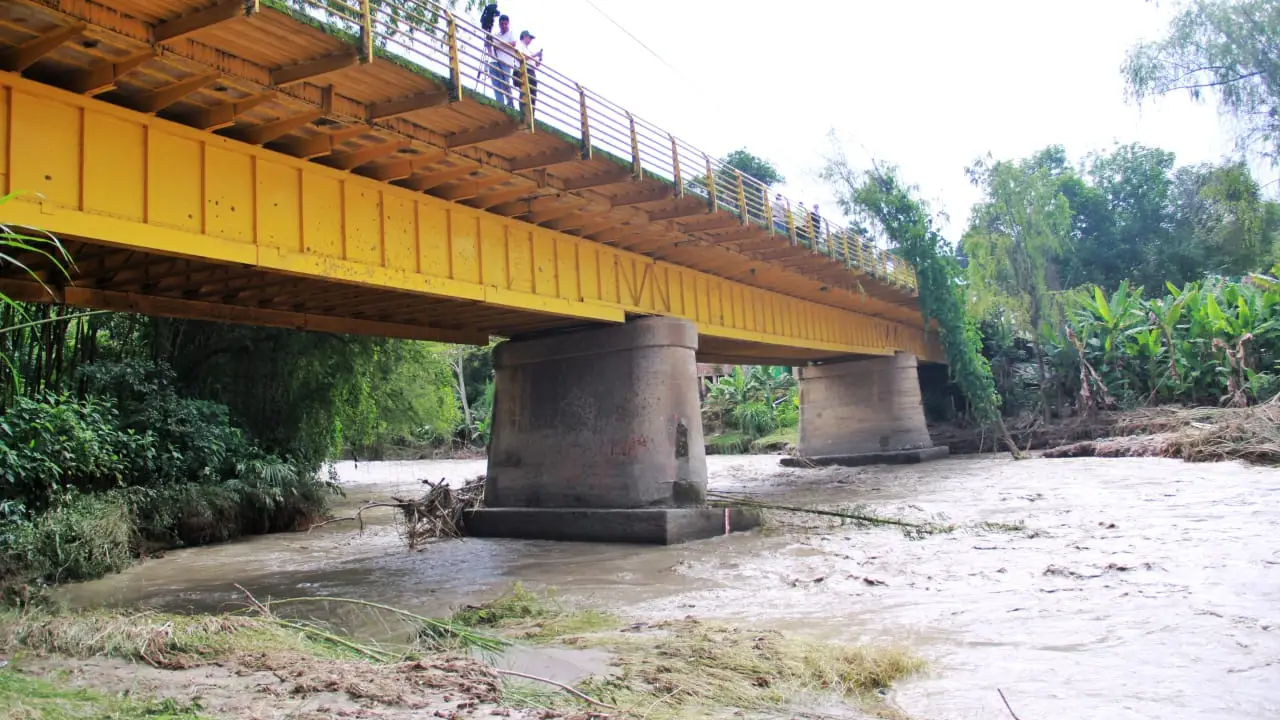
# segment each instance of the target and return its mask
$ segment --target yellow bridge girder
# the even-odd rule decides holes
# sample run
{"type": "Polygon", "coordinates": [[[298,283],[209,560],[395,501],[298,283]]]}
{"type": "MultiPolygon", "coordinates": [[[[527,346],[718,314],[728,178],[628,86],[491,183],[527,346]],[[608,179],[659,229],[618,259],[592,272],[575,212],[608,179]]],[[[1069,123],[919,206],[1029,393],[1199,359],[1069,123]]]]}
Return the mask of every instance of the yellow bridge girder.
{"type": "MultiPolygon", "coordinates": [[[[296,326],[450,341],[475,341],[523,326],[501,321],[503,313],[558,322],[622,323],[628,315],[667,315],[695,321],[710,355],[747,362],[754,358],[818,359],[841,355],[883,355],[905,350],[926,359],[941,360],[936,341],[921,328],[780,294],[317,164],[4,73],[0,77],[0,187],[19,196],[0,207],[0,223],[33,227],[83,244],[139,253],[138,257],[184,259],[187,276],[221,277],[217,266],[317,282],[277,307],[270,296],[253,296],[241,303],[233,290],[189,284],[167,297],[161,279],[118,292],[111,285],[121,268],[94,274],[80,268],[87,289],[68,288],[63,302],[193,317],[270,324],[269,312],[341,318],[344,324],[295,322],[296,326]],[[377,319],[336,302],[324,306],[322,295],[338,297],[351,286],[399,294],[410,308],[441,300],[464,301],[493,310],[482,322],[444,308],[429,321],[377,319]],[[221,312],[216,306],[250,303],[241,310],[221,312]]],[[[45,267],[43,280],[57,284],[55,273],[45,267]]]]}

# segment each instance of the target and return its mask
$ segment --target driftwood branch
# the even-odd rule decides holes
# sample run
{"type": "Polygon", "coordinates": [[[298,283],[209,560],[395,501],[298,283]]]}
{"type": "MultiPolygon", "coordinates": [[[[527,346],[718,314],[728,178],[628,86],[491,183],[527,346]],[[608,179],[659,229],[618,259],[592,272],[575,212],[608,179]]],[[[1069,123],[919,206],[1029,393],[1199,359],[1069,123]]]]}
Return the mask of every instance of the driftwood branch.
{"type": "Polygon", "coordinates": [[[331,518],[311,525],[308,529],[308,533],[312,530],[323,526],[332,523],[344,521],[359,521],[359,529],[362,533],[364,529],[364,525],[362,514],[365,511],[373,508],[384,507],[404,508],[408,501],[397,501],[395,502],[369,502],[358,508],[355,515],[349,516],[331,518]]]}
{"type": "Polygon", "coordinates": [[[464,534],[465,512],[483,506],[484,476],[466,482],[461,488],[453,488],[443,479],[437,482],[422,480],[428,491],[416,498],[392,497],[388,500],[368,502],[358,508],[354,515],[331,518],[311,525],[307,531],[332,523],[346,521],[358,521],[361,533],[364,529],[363,511],[381,507],[397,508],[401,514],[401,532],[409,549],[416,549],[432,540],[443,538],[461,538],[464,534]]]}

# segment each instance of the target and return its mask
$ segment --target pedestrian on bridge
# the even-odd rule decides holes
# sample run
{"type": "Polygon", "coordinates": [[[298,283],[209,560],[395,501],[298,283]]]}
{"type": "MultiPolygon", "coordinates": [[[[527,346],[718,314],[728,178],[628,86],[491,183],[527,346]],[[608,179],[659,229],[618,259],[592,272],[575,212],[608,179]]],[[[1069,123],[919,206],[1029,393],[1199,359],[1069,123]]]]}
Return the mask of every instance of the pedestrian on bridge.
{"type": "Polygon", "coordinates": [[[517,39],[511,29],[509,16],[503,14],[498,19],[498,33],[489,35],[486,45],[490,57],[489,66],[489,73],[495,93],[495,100],[506,107],[515,108],[515,103],[511,94],[510,80],[518,58],[516,49],[517,39]]]}
{"type": "MultiPolygon", "coordinates": [[[[528,69],[528,82],[531,106],[536,105],[536,101],[538,82],[535,70],[539,67],[542,60],[543,52],[540,44],[535,43],[535,36],[528,30],[523,30],[520,35],[520,43],[517,48],[525,58],[525,65],[528,69]]],[[[517,65],[513,75],[514,84],[518,91],[522,92],[524,79],[521,69],[521,65],[517,65]]]]}

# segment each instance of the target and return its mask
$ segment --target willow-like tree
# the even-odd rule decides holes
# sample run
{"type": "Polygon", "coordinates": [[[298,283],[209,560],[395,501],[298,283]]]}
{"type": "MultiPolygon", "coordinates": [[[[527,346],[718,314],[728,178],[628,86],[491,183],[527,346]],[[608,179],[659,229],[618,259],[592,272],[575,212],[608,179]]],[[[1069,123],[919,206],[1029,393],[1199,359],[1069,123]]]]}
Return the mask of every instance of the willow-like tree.
{"type": "Polygon", "coordinates": [[[1254,150],[1280,164],[1280,3],[1275,0],[1193,0],[1183,3],[1163,39],[1139,44],[1130,50],[1123,68],[1129,94],[1137,100],[1177,92],[1186,92],[1199,101],[1210,95],[1216,96],[1220,109],[1237,122],[1239,149],[1254,150]]]}
{"type": "Polygon", "coordinates": [[[954,249],[935,228],[934,219],[925,203],[915,196],[916,189],[902,184],[895,166],[877,165],[866,171],[854,169],[838,146],[822,171],[822,178],[832,185],[842,211],[853,220],[851,225],[877,233],[893,245],[897,253],[916,268],[920,307],[926,328],[936,322],[951,377],[964,396],[974,417],[980,422],[997,426],[1012,455],[1017,459],[1022,456],[1003,423],[1000,398],[996,390],[989,362],[982,354],[982,339],[975,322],[966,310],[961,267],[954,249]]]}
{"type": "Polygon", "coordinates": [[[1048,376],[1040,335],[1050,310],[1055,260],[1062,254],[1073,226],[1070,208],[1054,177],[1033,159],[1029,161],[992,163],[980,160],[967,170],[972,182],[984,191],[986,197],[973,207],[970,226],[963,239],[964,248],[970,259],[968,271],[974,308],[979,312],[1001,311],[1002,318],[1029,333],[1037,360],[1042,408],[1045,420],[1049,421],[1048,376]]]}

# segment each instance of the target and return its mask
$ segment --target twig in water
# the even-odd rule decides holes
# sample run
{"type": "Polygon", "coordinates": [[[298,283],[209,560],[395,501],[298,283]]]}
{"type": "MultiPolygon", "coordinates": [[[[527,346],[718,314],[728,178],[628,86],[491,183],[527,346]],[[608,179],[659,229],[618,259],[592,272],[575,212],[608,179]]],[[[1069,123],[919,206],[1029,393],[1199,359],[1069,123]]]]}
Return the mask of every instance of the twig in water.
{"type": "Polygon", "coordinates": [[[998,692],[1007,709],[1014,720],[1021,720],[1018,715],[1014,712],[1009,703],[1007,699],[1001,689],[997,688],[997,692],[998,692]]]}
{"type": "Polygon", "coordinates": [[[267,608],[260,602],[246,589],[238,583],[233,583],[233,586],[241,591],[246,597],[249,604],[266,618],[272,618],[271,614],[267,608]]]}
{"type": "Polygon", "coordinates": [[[588,703],[611,710],[616,710],[617,707],[595,699],[568,685],[557,681],[542,677],[509,670],[495,668],[495,671],[500,674],[511,676],[544,683],[557,687],[588,703]]]}
{"type": "Polygon", "coordinates": [[[365,510],[381,507],[390,507],[404,509],[409,503],[403,502],[395,502],[391,503],[383,502],[369,502],[359,508],[354,516],[337,517],[313,524],[308,529],[308,533],[314,529],[334,522],[355,520],[359,521],[359,529],[362,533],[364,529],[364,525],[362,514],[365,510]]]}

